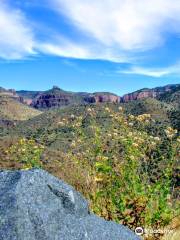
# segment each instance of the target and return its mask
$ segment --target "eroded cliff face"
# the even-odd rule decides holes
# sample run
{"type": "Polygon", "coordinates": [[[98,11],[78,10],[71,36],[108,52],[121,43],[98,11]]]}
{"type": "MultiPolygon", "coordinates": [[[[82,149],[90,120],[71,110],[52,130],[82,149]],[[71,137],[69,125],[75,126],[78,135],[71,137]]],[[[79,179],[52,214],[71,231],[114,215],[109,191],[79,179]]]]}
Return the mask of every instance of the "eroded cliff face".
{"type": "Polygon", "coordinates": [[[65,106],[69,105],[82,104],[103,103],[116,103],[120,102],[120,97],[114,94],[108,93],[92,93],[94,94],[86,93],[75,93],[64,91],[61,89],[57,87],[52,87],[54,88],[46,92],[41,93],[37,95],[35,99],[33,99],[30,105],[35,108],[40,109],[56,108],[65,106]]]}
{"type": "Polygon", "coordinates": [[[23,97],[23,103],[28,104],[26,105],[31,105],[33,101],[33,99],[24,99],[23,97]]]}
{"type": "Polygon", "coordinates": [[[102,103],[116,103],[120,102],[120,97],[114,94],[101,92],[103,93],[76,93],[65,91],[55,86],[53,88],[47,91],[42,92],[20,91],[18,93],[14,90],[13,89],[7,90],[3,88],[0,88],[0,96],[5,96],[10,97],[25,104],[37,109],[44,109],[57,108],[69,105],[83,104],[102,103]]]}
{"type": "Polygon", "coordinates": [[[166,94],[165,93],[174,91],[174,89],[179,85],[168,85],[164,87],[160,87],[152,89],[144,89],[131,93],[125,95],[121,98],[121,102],[126,102],[136,100],[147,98],[159,98],[162,94],[166,94]]]}
{"type": "Polygon", "coordinates": [[[23,98],[17,94],[15,90],[13,89],[7,89],[9,90],[2,88],[0,88],[0,97],[5,97],[12,98],[18,101],[23,102],[23,98]]]}
{"type": "Polygon", "coordinates": [[[103,94],[93,94],[88,96],[84,98],[84,101],[88,103],[119,103],[120,101],[120,97],[113,94],[107,94],[103,93],[105,94],[101,93],[103,94]]]}
{"type": "Polygon", "coordinates": [[[124,95],[121,99],[122,99],[122,102],[128,102],[130,101],[142,99],[150,97],[152,98],[156,98],[158,94],[156,91],[148,90],[147,90],[140,92],[136,92],[124,95]]]}
{"type": "Polygon", "coordinates": [[[37,97],[37,98],[32,101],[30,105],[35,108],[39,109],[46,108],[53,108],[60,107],[68,105],[72,102],[72,98],[69,96],[65,94],[56,94],[58,95],[50,94],[42,94],[37,97]]]}
{"type": "Polygon", "coordinates": [[[68,105],[72,103],[73,103],[74,98],[74,94],[64,91],[61,89],[55,86],[51,89],[51,90],[39,93],[32,101],[30,104],[33,107],[39,109],[43,109],[56,108],[68,105]]]}
{"type": "Polygon", "coordinates": [[[168,85],[164,87],[159,87],[151,89],[142,89],[138,91],[126,94],[122,97],[116,95],[112,93],[105,92],[85,93],[76,93],[65,91],[56,86],[49,90],[44,92],[20,91],[19,90],[18,95],[15,90],[6,90],[0,87],[0,95],[4,94],[10,96],[23,103],[31,106],[37,109],[46,109],[63,107],[68,105],[85,104],[108,103],[112,103],[127,102],[147,98],[154,98],[159,99],[163,94],[172,92],[180,86],[178,83],[173,85],[168,85]]]}

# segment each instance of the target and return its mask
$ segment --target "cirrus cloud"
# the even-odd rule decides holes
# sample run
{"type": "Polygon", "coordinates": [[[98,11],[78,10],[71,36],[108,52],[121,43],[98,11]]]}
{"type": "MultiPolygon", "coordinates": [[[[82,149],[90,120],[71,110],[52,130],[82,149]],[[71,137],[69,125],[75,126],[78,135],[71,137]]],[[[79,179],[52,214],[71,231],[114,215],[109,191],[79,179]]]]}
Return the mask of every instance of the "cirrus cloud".
{"type": "Polygon", "coordinates": [[[165,39],[165,34],[169,32],[180,32],[179,26],[180,22],[180,1],[178,0],[125,0],[105,0],[101,1],[95,0],[51,0],[51,5],[53,1],[54,8],[62,14],[63,13],[71,22],[75,26],[89,36],[93,37],[105,46],[119,48],[128,51],[144,51],[158,46],[164,43],[165,39]]]}
{"type": "Polygon", "coordinates": [[[35,42],[32,29],[29,27],[27,22],[23,14],[20,10],[16,10],[11,8],[5,4],[5,1],[1,1],[0,4],[0,58],[7,59],[20,59],[26,56],[27,56],[35,54],[34,47],[35,42]]]}
{"type": "Polygon", "coordinates": [[[171,75],[180,75],[180,62],[177,62],[177,63],[171,66],[169,66],[162,68],[152,68],[138,67],[134,66],[126,70],[118,70],[117,73],[129,74],[142,75],[146,76],[153,77],[157,78],[166,76],[171,75]]]}
{"type": "MultiPolygon", "coordinates": [[[[56,55],[64,57],[86,59],[96,59],[107,60],[120,63],[124,62],[133,64],[143,60],[148,61],[148,51],[163,45],[169,37],[174,34],[177,36],[180,32],[179,26],[180,24],[180,0],[174,0],[102,0],[45,0],[46,6],[46,12],[50,13],[47,17],[47,21],[42,20],[40,16],[36,16],[31,12],[32,8],[36,8],[36,0],[32,1],[18,1],[18,5],[11,4],[6,5],[14,0],[0,0],[0,58],[9,59],[19,59],[39,53],[56,55]],[[28,13],[30,6],[22,7],[25,2],[34,2],[30,9],[31,14],[27,14],[30,18],[28,22],[25,16],[26,11],[28,13]],[[53,24],[51,16],[55,12],[59,14],[59,20],[53,24]],[[39,22],[44,26],[36,29],[39,22]],[[73,34],[68,34],[72,29],[76,36],[75,38],[73,34]],[[52,32],[48,31],[50,25],[52,32]],[[17,10],[11,6],[16,6],[17,10]],[[66,24],[69,26],[65,30],[66,24]],[[51,23],[48,27],[48,21],[51,23]],[[61,19],[63,23],[61,27],[61,19]],[[33,22],[32,27],[30,21],[33,22]],[[65,15],[66,21],[64,19],[65,15]]],[[[134,72],[138,70],[140,73],[141,68],[133,68],[134,72]]],[[[38,5],[38,9],[44,10],[42,5],[38,5]]],[[[160,73],[153,73],[153,70],[150,75],[160,75],[160,73]]]]}

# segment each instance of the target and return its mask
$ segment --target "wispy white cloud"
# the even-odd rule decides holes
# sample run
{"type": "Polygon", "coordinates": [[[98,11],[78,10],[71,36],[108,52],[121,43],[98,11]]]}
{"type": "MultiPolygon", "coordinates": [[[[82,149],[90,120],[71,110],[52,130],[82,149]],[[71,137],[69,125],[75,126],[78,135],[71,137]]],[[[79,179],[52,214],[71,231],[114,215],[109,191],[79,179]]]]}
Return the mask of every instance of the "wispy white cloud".
{"type": "Polygon", "coordinates": [[[179,62],[174,65],[162,68],[152,68],[134,67],[129,68],[131,69],[124,70],[120,70],[116,71],[119,73],[128,74],[134,74],[148,76],[157,78],[166,76],[176,74],[176,75],[180,75],[180,62],[179,62]]]}
{"type": "Polygon", "coordinates": [[[26,20],[23,14],[20,10],[15,10],[6,5],[5,6],[5,1],[2,0],[0,3],[0,58],[7,59],[20,59],[26,56],[30,55],[35,54],[34,47],[35,42],[34,41],[33,32],[26,21],[26,20]]]}
{"type": "Polygon", "coordinates": [[[179,26],[180,22],[180,1],[178,0],[125,0],[105,0],[101,1],[93,0],[50,0],[51,4],[53,3],[54,8],[62,14],[66,15],[75,26],[91,37],[93,37],[104,45],[110,47],[117,49],[121,49],[129,51],[136,50],[146,50],[158,46],[163,43],[165,38],[164,34],[168,32],[180,32],[179,26]]]}
{"type": "Polygon", "coordinates": [[[88,58],[90,54],[88,50],[87,49],[82,47],[75,44],[69,43],[67,43],[64,45],[59,44],[55,43],[56,44],[49,42],[51,43],[40,43],[38,46],[39,51],[50,54],[58,56],[66,57],[79,58],[83,59],[88,58]]]}
{"type": "MultiPolygon", "coordinates": [[[[95,0],[45,0],[47,9],[50,11],[53,9],[61,15],[65,15],[69,21],[74,32],[77,28],[77,35],[75,40],[72,36],[68,38],[65,31],[63,38],[61,34],[61,26],[54,25],[53,34],[48,31],[48,27],[53,25],[44,24],[43,28],[35,29],[37,22],[33,23],[33,28],[29,23],[22,11],[6,5],[12,1],[0,0],[0,58],[9,59],[19,59],[39,53],[48,54],[70,58],[91,59],[96,59],[107,60],[115,62],[128,62],[132,63],[140,56],[145,56],[144,51],[157,47],[165,42],[167,33],[180,33],[180,0],[174,0],[105,0],[101,1],[95,0]],[[35,37],[35,32],[38,33],[35,37]]],[[[166,69],[162,71],[160,69],[150,71],[146,71],[146,75],[150,74],[156,77],[168,74],[166,69]]],[[[129,70],[135,73],[145,71],[146,69],[135,67],[129,70]]],[[[28,0],[25,4],[34,2],[35,7],[38,1],[28,0]]],[[[20,0],[18,7],[26,10],[29,8],[23,8],[20,0]]],[[[70,31],[70,26],[67,30],[70,31]]]]}
{"type": "Polygon", "coordinates": [[[62,35],[60,31],[55,26],[55,29],[48,29],[48,27],[44,25],[38,29],[38,36],[45,35],[45,38],[41,39],[35,34],[36,30],[36,26],[39,26],[37,22],[33,22],[31,26],[31,22],[27,20],[23,12],[19,9],[21,6],[20,1],[18,5],[18,9],[16,9],[10,5],[10,1],[0,0],[0,58],[8,60],[16,60],[23,59],[38,53],[49,54],[64,57],[83,59],[99,59],[108,60],[116,62],[122,62],[127,61],[127,56],[124,54],[118,54],[109,48],[105,48],[100,44],[95,44],[91,41],[83,43],[75,41],[72,38],[71,40],[62,35]]]}
{"type": "Polygon", "coordinates": [[[41,43],[43,42],[36,43],[36,48],[41,52],[45,54],[49,54],[64,57],[81,59],[100,60],[107,60],[120,63],[121,62],[125,62],[129,61],[129,59],[126,55],[122,53],[123,54],[118,55],[117,52],[114,52],[110,49],[106,48],[102,48],[102,46],[90,44],[77,43],[61,37],[57,40],[57,36],[55,41],[45,42],[41,43]]]}

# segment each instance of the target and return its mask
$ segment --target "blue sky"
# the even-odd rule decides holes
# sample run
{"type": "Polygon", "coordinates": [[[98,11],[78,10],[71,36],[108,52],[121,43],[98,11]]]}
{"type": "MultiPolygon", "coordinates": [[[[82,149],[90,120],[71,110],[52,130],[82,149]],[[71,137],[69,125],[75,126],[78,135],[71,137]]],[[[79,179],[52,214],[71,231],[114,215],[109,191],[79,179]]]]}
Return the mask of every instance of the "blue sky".
{"type": "Polygon", "coordinates": [[[54,85],[58,85],[64,89],[74,91],[108,91],[116,93],[120,95],[145,87],[152,87],[175,83],[179,83],[180,71],[180,0],[174,0],[98,0],[0,0],[0,86],[7,88],[38,90],[45,90],[50,88],[54,85]]]}

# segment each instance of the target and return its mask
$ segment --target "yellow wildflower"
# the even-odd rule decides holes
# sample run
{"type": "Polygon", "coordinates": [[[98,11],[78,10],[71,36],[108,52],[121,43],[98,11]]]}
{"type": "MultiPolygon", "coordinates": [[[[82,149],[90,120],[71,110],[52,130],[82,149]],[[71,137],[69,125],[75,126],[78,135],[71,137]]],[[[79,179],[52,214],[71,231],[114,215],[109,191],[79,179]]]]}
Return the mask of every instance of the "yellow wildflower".
{"type": "Polygon", "coordinates": [[[135,117],[134,115],[129,115],[129,117],[132,121],[135,117]]]}
{"type": "Polygon", "coordinates": [[[104,178],[96,177],[93,179],[97,182],[102,182],[104,180],[102,179],[104,178]]]}
{"type": "Polygon", "coordinates": [[[71,147],[75,147],[76,145],[75,141],[72,141],[71,146],[71,147]]]}
{"type": "Polygon", "coordinates": [[[64,124],[64,122],[60,122],[62,121],[58,122],[59,125],[63,126],[64,124]]]}
{"type": "Polygon", "coordinates": [[[110,112],[110,109],[107,107],[104,109],[109,112],[110,112]]]}
{"type": "Polygon", "coordinates": [[[29,167],[23,167],[25,168],[21,168],[26,171],[27,170],[32,169],[29,167]]]}
{"type": "Polygon", "coordinates": [[[136,143],[131,144],[135,147],[136,147],[140,146],[136,143]]]}

